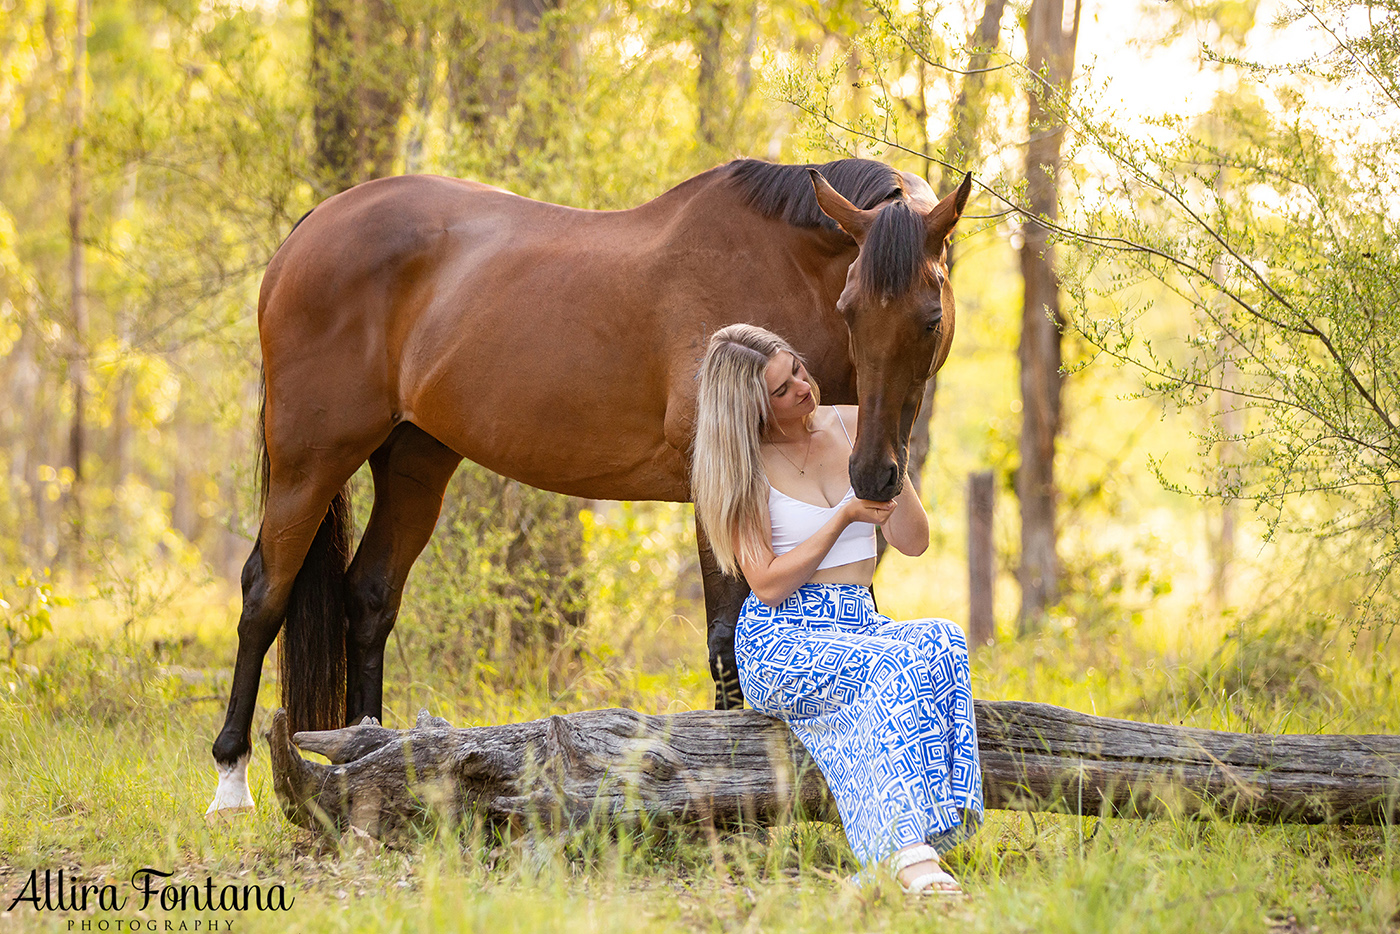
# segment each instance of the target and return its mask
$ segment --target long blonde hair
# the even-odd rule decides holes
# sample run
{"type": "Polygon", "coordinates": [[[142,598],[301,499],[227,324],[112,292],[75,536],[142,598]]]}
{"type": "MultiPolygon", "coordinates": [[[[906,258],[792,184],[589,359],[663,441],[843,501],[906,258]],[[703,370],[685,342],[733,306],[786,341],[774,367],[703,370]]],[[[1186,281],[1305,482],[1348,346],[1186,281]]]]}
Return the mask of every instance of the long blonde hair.
{"type": "MultiPolygon", "coordinates": [[[[719,567],[728,575],[739,576],[739,558],[752,559],[759,557],[764,540],[763,519],[769,485],[760,455],[760,443],[773,418],[765,376],[766,367],[777,353],[785,351],[802,360],[788,342],[762,327],[734,323],[713,333],[700,373],[695,444],[691,468],[691,487],[698,519],[706,532],[719,567]]],[[[820,394],[816,382],[809,379],[814,401],[820,404],[820,394]]]]}

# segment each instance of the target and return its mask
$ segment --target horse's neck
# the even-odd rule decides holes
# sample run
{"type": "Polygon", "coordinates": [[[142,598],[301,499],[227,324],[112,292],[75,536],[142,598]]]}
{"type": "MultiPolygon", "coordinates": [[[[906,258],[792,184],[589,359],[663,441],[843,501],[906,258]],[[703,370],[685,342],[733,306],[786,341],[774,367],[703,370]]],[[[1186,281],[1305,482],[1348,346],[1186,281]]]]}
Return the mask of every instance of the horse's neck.
{"type": "Polygon", "coordinates": [[[835,308],[859,249],[846,235],[821,228],[797,227],[777,218],[766,217],[745,204],[735,188],[720,178],[706,192],[694,194],[689,210],[717,218],[707,232],[711,247],[720,253],[730,252],[738,257],[736,266],[747,269],[754,278],[744,307],[733,320],[746,320],[770,329],[791,341],[805,356],[822,389],[823,401],[855,403],[854,369],[849,356],[849,339],[845,323],[835,308]]]}
{"type": "Polygon", "coordinates": [[[834,309],[857,251],[855,244],[839,232],[794,226],[778,218],[767,217],[748,206],[721,167],[696,176],[629,212],[637,228],[651,231],[635,241],[649,253],[670,265],[679,257],[704,257],[713,264],[682,262],[675,271],[678,276],[699,274],[695,294],[729,306],[701,308],[698,315],[709,323],[745,320],[768,328],[792,341],[805,354],[822,387],[824,397],[840,403],[855,402],[854,381],[844,323],[834,309]]]}
{"type": "Polygon", "coordinates": [[[664,234],[657,246],[672,248],[678,240],[700,249],[712,249],[718,252],[769,250],[791,257],[798,267],[812,279],[812,287],[824,295],[829,292],[832,308],[844,285],[846,272],[859,251],[846,234],[821,228],[796,227],[778,218],[766,217],[745,203],[720,166],[693,177],[629,212],[638,221],[655,227],[664,234]]]}

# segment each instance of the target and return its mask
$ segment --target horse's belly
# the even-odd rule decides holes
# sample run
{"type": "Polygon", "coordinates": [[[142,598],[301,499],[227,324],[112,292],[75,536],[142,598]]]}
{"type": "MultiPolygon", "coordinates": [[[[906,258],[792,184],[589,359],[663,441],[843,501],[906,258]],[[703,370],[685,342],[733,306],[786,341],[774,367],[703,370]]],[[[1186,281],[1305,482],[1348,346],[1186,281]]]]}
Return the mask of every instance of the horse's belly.
{"type": "Polygon", "coordinates": [[[687,465],[680,453],[663,442],[606,432],[571,430],[565,426],[517,421],[507,408],[482,405],[455,418],[437,411],[414,416],[414,422],[469,460],[498,473],[542,489],[590,499],[688,501],[687,465]]]}
{"type": "Polygon", "coordinates": [[[688,466],[682,454],[665,440],[667,387],[646,372],[647,368],[607,365],[609,348],[584,347],[581,341],[552,340],[544,328],[536,328],[533,339],[521,342],[519,335],[482,334],[443,356],[424,380],[406,395],[404,416],[466,458],[496,472],[540,488],[587,498],[683,500],[688,499],[688,466]]]}

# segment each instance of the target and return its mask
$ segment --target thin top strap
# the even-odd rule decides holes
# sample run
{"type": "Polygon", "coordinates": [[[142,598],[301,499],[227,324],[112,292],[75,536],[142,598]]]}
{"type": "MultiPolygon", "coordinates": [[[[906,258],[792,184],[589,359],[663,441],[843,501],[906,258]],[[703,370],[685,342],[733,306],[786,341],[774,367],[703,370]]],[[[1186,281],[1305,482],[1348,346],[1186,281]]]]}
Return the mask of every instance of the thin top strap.
{"type": "Polygon", "coordinates": [[[833,406],[834,412],[836,415],[848,442],[848,446],[853,447],[853,443],[845,427],[844,422],[838,410],[837,412],[833,406]]]}

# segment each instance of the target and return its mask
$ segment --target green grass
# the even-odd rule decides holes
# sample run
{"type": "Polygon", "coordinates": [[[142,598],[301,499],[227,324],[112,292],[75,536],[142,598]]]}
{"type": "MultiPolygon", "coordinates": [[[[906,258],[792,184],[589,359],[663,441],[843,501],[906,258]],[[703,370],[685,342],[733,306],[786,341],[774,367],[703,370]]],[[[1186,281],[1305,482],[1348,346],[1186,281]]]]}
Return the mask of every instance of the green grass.
{"type": "MultiPolygon", "coordinates": [[[[227,632],[193,623],[184,643],[92,627],[69,639],[51,638],[0,673],[0,910],[9,905],[34,869],[75,869],[89,881],[125,883],[145,865],[176,873],[175,882],[284,885],[296,902],[289,912],[215,913],[239,931],[814,931],[1280,932],[1400,930],[1400,839],[1393,828],[1261,826],[1166,818],[1142,821],[990,812],[982,834],[947,860],[971,897],[957,902],[907,902],[887,879],[858,890],[846,881],[856,867],[838,829],[809,823],[708,836],[697,831],[592,829],[554,838],[436,837],[392,848],[361,841],[330,845],[287,824],[276,807],[261,733],[276,702],[275,684],[265,683],[255,730],[259,739],[251,776],[259,810],[237,820],[206,822],[203,813],[215,784],[207,748],[222,719],[228,672],[215,666],[232,655],[227,632]]],[[[1400,701],[1395,690],[1396,649],[1384,639],[1299,627],[1212,632],[1165,658],[1147,626],[1106,632],[1071,626],[980,651],[973,662],[978,696],[1043,700],[1102,714],[1223,729],[1302,732],[1400,732],[1400,701]]],[[[570,660],[522,657],[468,683],[413,657],[404,661],[420,672],[411,684],[390,663],[387,703],[391,722],[406,723],[423,704],[459,724],[506,721],[612,704],[659,712],[705,706],[709,693],[696,632],[675,625],[634,639],[651,654],[619,653],[593,631],[570,660]]],[[[140,920],[141,930],[190,929],[199,911],[43,914],[22,903],[0,917],[0,931],[68,931],[68,921],[140,920]]]]}

